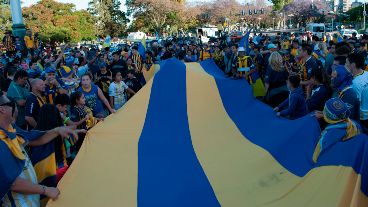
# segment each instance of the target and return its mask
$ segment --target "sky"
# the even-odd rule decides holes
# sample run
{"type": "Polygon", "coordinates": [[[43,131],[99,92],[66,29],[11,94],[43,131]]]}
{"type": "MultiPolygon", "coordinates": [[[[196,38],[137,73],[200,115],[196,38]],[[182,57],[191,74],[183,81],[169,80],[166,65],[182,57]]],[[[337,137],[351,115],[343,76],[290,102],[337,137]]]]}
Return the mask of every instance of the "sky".
{"type": "MultiPolygon", "coordinates": [[[[72,3],[76,5],[76,9],[78,10],[83,9],[87,9],[89,0],[56,0],[56,1],[64,3],[72,3]]],[[[22,6],[26,7],[34,4],[38,2],[40,0],[24,0],[22,6]]],[[[121,0],[122,5],[122,9],[125,11],[126,10],[125,5],[125,0],[121,0]]]]}
{"type": "MultiPolygon", "coordinates": [[[[55,1],[66,3],[72,3],[76,5],[77,10],[84,9],[85,9],[89,6],[88,5],[89,0],[57,0],[55,1]]],[[[25,0],[22,6],[29,6],[33,4],[34,4],[40,0],[25,0]]],[[[122,5],[121,6],[123,11],[126,11],[125,2],[125,0],[121,0],[122,5]]],[[[238,1],[244,2],[244,0],[240,0],[238,1]]],[[[358,1],[362,2],[365,0],[360,0],[358,1]]],[[[350,0],[352,2],[356,0],[350,0]]],[[[252,0],[248,0],[250,1],[252,0]]]]}
{"type": "MultiPolygon", "coordinates": [[[[66,3],[72,3],[76,5],[77,10],[83,9],[87,9],[89,0],[57,0],[55,1],[66,3]]],[[[40,0],[24,0],[22,6],[26,6],[26,7],[36,3],[40,0]]],[[[125,2],[125,0],[120,0],[122,4],[121,5],[122,10],[125,11],[126,11],[125,2]]],[[[211,0],[207,0],[205,1],[209,1],[211,0]]],[[[192,0],[188,0],[190,1],[192,0]]]]}

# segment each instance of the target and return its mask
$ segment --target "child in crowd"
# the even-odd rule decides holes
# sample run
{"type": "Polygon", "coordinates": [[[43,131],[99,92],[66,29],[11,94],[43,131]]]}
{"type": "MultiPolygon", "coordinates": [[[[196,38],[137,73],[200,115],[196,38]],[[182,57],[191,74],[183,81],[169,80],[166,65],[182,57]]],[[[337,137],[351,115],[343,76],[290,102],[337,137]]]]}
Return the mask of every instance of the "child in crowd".
{"type": "MultiPolygon", "coordinates": [[[[76,123],[80,123],[77,125],[77,129],[85,129],[85,130],[89,129],[95,125],[97,124],[97,122],[101,119],[98,119],[94,117],[93,116],[92,110],[87,107],[85,97],[83,93],[79,91],[75,91],[77,92],[72,93],[70,97],[71,102],[70,117],[71,121],[75,122],[76,123]]],[[[84,136],[79,136],[79,138],[76,144],[72,147],[71,151],[73,158],[76,154],[79,150],[83,142],[84,138],[84,136]]]]}
{"type": "Polygon", "coordinates": [[[100,63],[99,67],[100,69],[95,75],[95,81],[96,85],[100,88],[105,96],[106,97],[108,97],[109,91],[109,86],[112,81],[112,75],[111,71],[107,69],[107,67],[106,63],[100,63]]]}
{"type": "Polygon", "coordinates": [[[307,110],[304,93],[301,87],[300,86],[300,77],[297,75],[292,75],[288,77],[287,85],[290,91],[290,94],[288,98],[277,107],[273,110],[277,112],[277,116],[281,116],[286,117],[292,120],[300,118],[306,115],[307,114],[307,110]]]}
{"type": "MultiPolygon", "coordinates": [[[[131,88],[136,94],[142,87],[142,85],[141,84],[135,76],[135,75],[134,71],[128,71],[127,76],[127,77],[124,82],[125,82],[128,87],[131,88]]],[[[128,99],[130,98],[128,95],[128,99]]]]}
{"type": "Polygon", "coordinates": [[[238,74],[237,77],[240,78],[244,77],[248,79],[248,77],[250,70],[251,63],[251,59],[250,57],[245,55],[245,48],[243,47],[239,47],[238,50],[237,66],[237,70],[238,74]]]}
{"type": "Polygon", "coordinates": [[[120,109],[126,102],[127,100],[127,96],[126,91],[129,93],[134,95],[136,93],[126,85],[122,80],[122,76],[120,72],[118,72],[113,74],[114,80],[115,81],[111,83],[109,89],[110,103],[111,107],[115,109],[116,110],[120,109]]]}

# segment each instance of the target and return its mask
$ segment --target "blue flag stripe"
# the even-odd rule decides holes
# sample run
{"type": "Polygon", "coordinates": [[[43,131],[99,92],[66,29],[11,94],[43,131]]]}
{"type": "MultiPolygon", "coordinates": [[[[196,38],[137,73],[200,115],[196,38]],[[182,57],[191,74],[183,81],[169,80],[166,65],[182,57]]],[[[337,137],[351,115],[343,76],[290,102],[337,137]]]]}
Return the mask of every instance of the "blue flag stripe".
{"type": "Polygon", "coordinates": [[[156,74],[151,91],[151,96],[145,122],[139,142],[138,149],[138,206],[141,207],[165,207],[163,206],[187,207],[220,206],[209,182],[197,158],[192,145],[189,129],[187,113],[186,98],[186,69],[184,64],[175,59],[170,59],[168,64],[161,66],[161,70],[156,74]]]}
{"type": "Polygon", "coordinates": [[[368,156],[364,156],[368,149],[368,140],[366,135],[360,135],[348,141],[338,143],[330,149],[320,156],[318,163],[315,166],[312,162],[312,157],[320,132],[318,124],[313,117],[307,116],[298,120],[290,121],[282,118],[278,118],[273,115],[272,109],[253,98],[250,94],[249,85],[243,80],[236,81],[224,78],[222,78],[216,65],[211,61],[205,61],[200,63],[206,72],[216,78],[216,82],[222,101],[227,112],[242,133],[246,137],[252,142],[268,151],[277,161],[292,173],[299,176],[305,175],[314,168],[324,166],[339,166],[339,165],[351,167],[362,176],[361,191],[368,196],[368,156]]]}
{"type": "MultiPolygon", "coordinates": [[[[260,102],[253,97],[251,89],[245,79],[239,80],[221,79],[217,78],[216,82],[222,101],[227,112],[233,121],[245,137],[255,144],[260,146],[270,152],[276,160],[291,172],[299,176],[304,176],[311,168],[312,163],[311,160],[315,144],[319,137],[319,127],[317,122],[311,117],[306,117],[296,121],[292,121],[276,117],[271,108],[260,102]]],[[[215,65],[210,63],[204,64],[202,62],[202,67],[210,74],[219,69],[215,65]]]]}

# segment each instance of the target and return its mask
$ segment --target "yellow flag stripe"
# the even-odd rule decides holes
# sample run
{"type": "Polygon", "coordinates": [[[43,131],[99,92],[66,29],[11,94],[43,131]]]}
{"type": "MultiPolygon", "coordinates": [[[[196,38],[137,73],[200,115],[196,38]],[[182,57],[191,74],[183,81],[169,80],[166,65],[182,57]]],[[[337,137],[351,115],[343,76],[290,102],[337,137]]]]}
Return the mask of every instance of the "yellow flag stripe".
{"type": "Polygon", "coordinates": [[[73,164],[60,183],[61,197],[56,201],[50,201],[48,207],[82,207],[105,206],[121,206],[132,207],[137,206],[138,160],[138,143],[144,123],[148,106],[152,84],[152,80],[147,83],[145,87],[122,108],[117,113],[110,116],[89,131],[83,144],[73,164]]]}
{"type": "MultiPolygon", "coordinates": [[[[245,207],[264,206],[286,207],[303,206],[343,206],[342,203],[346,204],[346,198],[353,195],[349,192],[345,192],[346,185],[355,185],[357,190],[354,196],[359,196],[365,205],[367,197],[361,194],[359,176],[349,167],[325,167],[314,169],[303,178],[296,176],[283,167],[266,151],[247,140],[241,133],[225,111],[214,79],[206,74],[198,65],[192,64],[187,70],[187,103],[189,124],[193,146],[200,162],[215,192],[217,198],[221,205],[225,207],[241,206],[245,207]]],[[[350,205],[358,207],[363,205],[350,205]]]]}

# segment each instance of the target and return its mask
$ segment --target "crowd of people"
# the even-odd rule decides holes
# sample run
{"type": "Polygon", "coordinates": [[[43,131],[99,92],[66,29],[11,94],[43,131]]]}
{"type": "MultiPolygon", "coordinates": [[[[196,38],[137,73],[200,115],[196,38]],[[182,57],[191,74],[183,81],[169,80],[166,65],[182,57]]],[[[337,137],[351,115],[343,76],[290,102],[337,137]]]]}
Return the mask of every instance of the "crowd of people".
{"type": "MultiPolygon", "coordinates": [[[[23,42],[8,31],[3,40],[4,51],[0,55],[0,87],[2,95],[0,101],[0,148],[5,147],[11,149],[6,156],[12,157],[9,162],[16,167],[0,170],[0,181],[7,184],[7,192],[1,192],[3,206],[40,206],[40,197],[56,199],[60,193],[56,187],[57,183],[72,163],[82,144],[86,131],[105,118],[118,110],[144,86],[146,82],[143,73],[162,61],[174,57],[184,62],[198,62],[212,58],[227,77],[235,80],[246,79],[252,88],[255,97],[273,107],[276,115],[293,120],[311,114],[317,117],[324,132],[322,138],[327,137],[332,133],[340,136],[338,140],[347,140],[360,133],[367,133],[368,123],[368,72],[365,70],[368,62],[367,51],[368,35],[359,39],[354,36],[340,40],[332,38],[319,38],[311,34],[299,35],[288,33],[269,36],[263,34],[247,33],[243,45],[225,35],[204,45],[198,41],[189,41],[178,38],[163,42],[152,42],[142,54],[140,45],[128,44],[117,50],[107,47],[101,50],[96,47],[72,47],[67,44],[57,47],[43,43],[28,30],[23,42]],[[46,144],[54,154],[54,178],[45,183],[37,178],[34,168],[38,163],[33,159],[43,155],[46,144]]],[[[314,160],[318,161],[318,155],[324,148],[320,146],[315,151],[314,160]]]]}

